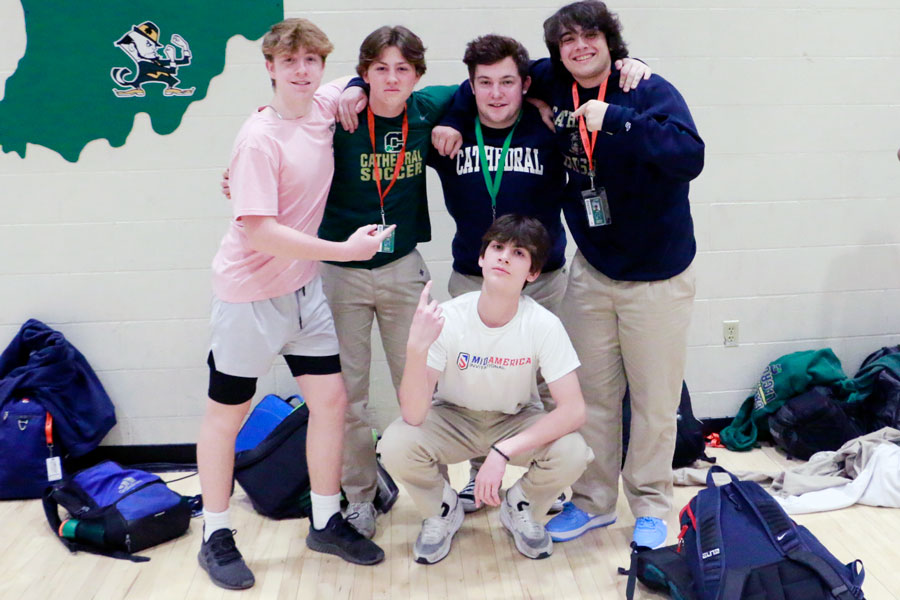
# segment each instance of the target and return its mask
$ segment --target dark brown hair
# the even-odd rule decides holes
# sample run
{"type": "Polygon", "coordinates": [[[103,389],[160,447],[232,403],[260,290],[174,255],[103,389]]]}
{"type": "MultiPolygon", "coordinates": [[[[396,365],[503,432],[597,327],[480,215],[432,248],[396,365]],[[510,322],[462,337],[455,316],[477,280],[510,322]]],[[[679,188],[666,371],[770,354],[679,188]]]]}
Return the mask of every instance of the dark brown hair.
{"type": "Polygon", "coordinates": [[[528,77],[530,61],[528,52],[524,46],[513,38],[492,34],[477,37],[468,43],[462,61],[467,65],[470,79],[474,79],[476,66],[481,65],[493,65],[508,57],[512,58],[523,81],[528,77]]]}
{"type": "Polygon", "coordinates": [[[598,0],[584,0],[565,5],[544,22],[544,37],[552,62],[560,64],[559,40],[567,33],[579,28],[583,31],[597,31],[604,34],[612,61],[626,58],[628,54],[627,46],[622,37],[622,28],[617,15],[609,10],[605,3],[598,0]]]}
{"type": "Polygon", "coordinates": [[[363,41],[360,47],[357,72],[361,77],[366,73],[370,65],[375,62],[383,51],[390,47],[396,47],[406,61],[412,65],[419,76],[423,75],[426,71],[425,54],[425,48],[420,38],[405,26],[383,26],[370,33],[363,41]]]}
{"type": "Polygon", "coordinates": [[[541,222],[534,218],[518,214],[506,214],[496,219],[483,236],[479,255],[483,258],[490,242],[509,243],[527,250],[531,257],[531,265],[530,270],[531,274],[540,272],[547,260],[551,243],[549,236],[546,229],[541,222]]]}

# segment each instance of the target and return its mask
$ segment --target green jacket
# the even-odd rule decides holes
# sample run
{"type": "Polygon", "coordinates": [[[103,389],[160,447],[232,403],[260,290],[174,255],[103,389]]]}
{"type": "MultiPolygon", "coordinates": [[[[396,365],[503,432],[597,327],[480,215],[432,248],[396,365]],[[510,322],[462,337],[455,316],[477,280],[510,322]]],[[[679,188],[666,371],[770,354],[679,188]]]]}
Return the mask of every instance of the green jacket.
{"type": "Polygon", "coordinates": [[[774,413],[790,398],[800,394],[817,385],[831,385],[837,398],[849,403],[862,402],[872,393],[877,375],[883,369],[889,369],[900,374],[900,353],[888,354],[873,361],[857,372],[854,378],[848,378],[842,369],[840,361],[829,347],[825,349],[795,352],[781,357],[766,367],[757,386],[756,392],[745,400],[732,423],[720,432],[721,440],[729,449],[742,451],[751,449],[755,446],[760,428],[768,432],[768,416],[774,413]]]}

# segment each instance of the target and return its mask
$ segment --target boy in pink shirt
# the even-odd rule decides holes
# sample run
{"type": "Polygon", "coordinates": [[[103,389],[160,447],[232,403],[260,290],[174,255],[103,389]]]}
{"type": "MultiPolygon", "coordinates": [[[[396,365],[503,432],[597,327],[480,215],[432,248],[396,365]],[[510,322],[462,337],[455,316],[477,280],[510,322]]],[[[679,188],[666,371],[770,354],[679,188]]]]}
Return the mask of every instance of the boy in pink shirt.
{"type": "Polygon", "coordinates": [[[197,459],[204,504],[204,538],[198,559],[215,584],[232,590],[252,587],[255,579],[236,547],[227,513],[232,482],[235,438],[255,393],[257,378],[267,372],[275,355],[283,355],[303,394],[310,412],[307,446],[313,516],[306,544],[313,550],[335,554],[356,564],[374,564],[384,559],[383,550],[349,526],[339,511],[342,444],[347,397],[340,373],[338,346],[330,311],[322,293],[317,264],[319,260],[346,261],[371,259],[392,228],[376,234],[376,224],[360,227],[343,243],[316,238],[334,168],[332,138],[337,101],[345,81],[320,86],[326,56],[334,49],[325,34],[306,19],[288,19],[273,26],[264,39],[262,47],[274,91],[272,102],[253,113],[241,128],[234,145],[230,166],[234,218],[213,262],[214,297],[212,306],[209,396],[197,446],[197,459]]]}

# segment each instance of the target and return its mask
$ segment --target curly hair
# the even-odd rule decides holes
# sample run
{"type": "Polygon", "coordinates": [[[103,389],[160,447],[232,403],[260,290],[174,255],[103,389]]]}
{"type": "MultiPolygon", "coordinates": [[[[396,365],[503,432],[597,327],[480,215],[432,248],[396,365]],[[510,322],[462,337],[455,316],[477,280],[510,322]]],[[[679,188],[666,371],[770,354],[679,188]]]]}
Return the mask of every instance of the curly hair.
{"type": "Polygon", "coordinates": [[[612,61],[626,58],[628,54],[627,46],[622,37],[622,27],[617,15],[609,10],[604,2],[597,0],[583,0],[566,5],[561,8],[544,22],[544,39],[552,60],[556,64],[561,63],[559,45],[560,39],[567,33],[572,32],[577,28],[583,31],[597,31],[604,34],[612,61]]]}

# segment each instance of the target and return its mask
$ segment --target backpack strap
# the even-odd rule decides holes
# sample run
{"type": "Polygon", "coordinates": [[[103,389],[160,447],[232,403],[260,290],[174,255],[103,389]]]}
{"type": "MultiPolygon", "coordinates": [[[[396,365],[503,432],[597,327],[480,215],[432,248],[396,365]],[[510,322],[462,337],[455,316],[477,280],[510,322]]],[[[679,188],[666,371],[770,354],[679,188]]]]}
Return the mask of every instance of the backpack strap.
{"type": "Polygon", "coordinates": [[[836,600],[856,600],[856,598],[847,585],[827,562],[815,553],[805,550],[798,549],[790,552],[787,556],[792,560],[802,564],[816,572],[829,588],[832,595],[836,600]]]}
{"type": "Polygon", "coordinates": [[[796,526],[775,499],[756,484],[747,485],[747,482],[740,482],[733,486],[736,491],[746,502],[762,524],[773,545],[785,556],[795,550],[801,549],[801,543],[796,526]]]}
{"type": "MultiPolygon", "coordinates": [[[[718,586],[724,572],[723,555],[723,537],[721,529],[721,488],[717,487],[713,481],[711,472],[707,478],[707,489],[698,494],[695,498],[695,509],[693,514],[696,521],[696,541],[703,581],[697,582],[701,589],[708,590],[715,590],[718,586]]],[[[710,471],[714,469],[724,471],[721,467],[713,466],[710,471]]]]}
{"type": "Polygon", "coordinates": [[[636,583],[637,571],[637,558],[638,554],[637,545],[632,540],[631,545],[630,565],[628,572],[628,576],[626,588],[626,600],[633,600],[636,583]]]}

